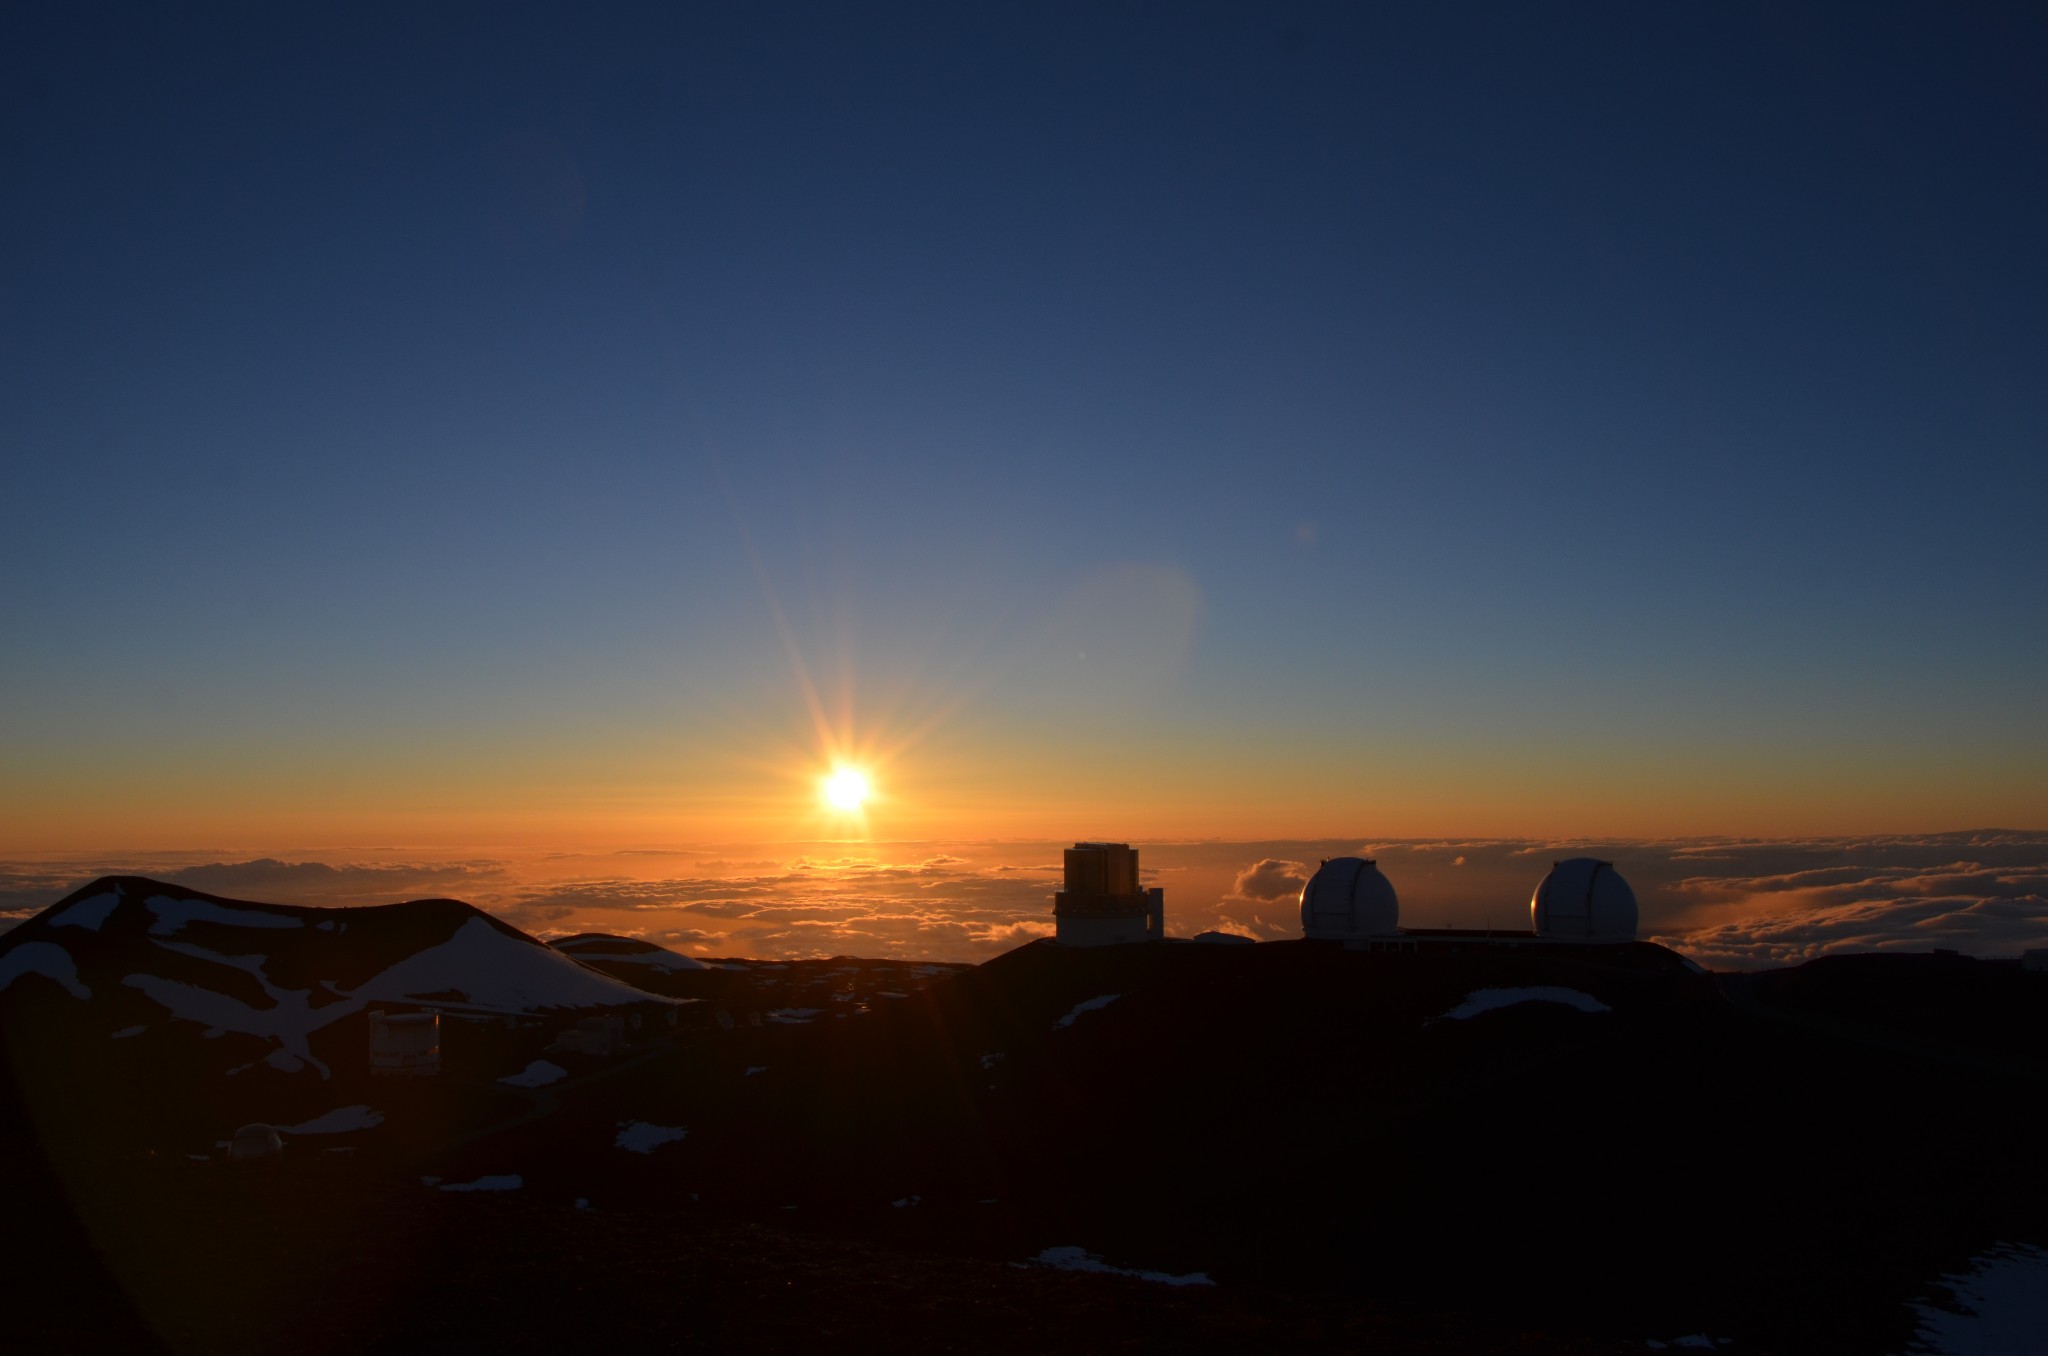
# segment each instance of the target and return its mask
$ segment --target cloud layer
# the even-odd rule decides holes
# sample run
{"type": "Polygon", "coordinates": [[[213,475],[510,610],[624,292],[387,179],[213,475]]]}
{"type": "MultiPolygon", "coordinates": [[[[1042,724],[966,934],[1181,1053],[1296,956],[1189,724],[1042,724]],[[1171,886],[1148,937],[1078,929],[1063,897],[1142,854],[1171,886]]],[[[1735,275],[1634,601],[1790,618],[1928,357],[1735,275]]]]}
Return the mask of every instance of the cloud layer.
{"type": "Polygon", "coordinates": [[[1218,930],[1263,940],[1300,936],[1299,903],[1301,891],[1314,872],[1316,866],[1301,861],[1264,856],[1236,874],[1229,891],[1217,902],[1218,930]]]}
{"type": "MultiPolygon", "coordinates": [[[[1716,968],[1760,968],[1846,951],[1951,949],[1992,957],[2048,945],[2048,833],[1989,832],[1828,839],[1563,842],[1513,839],[1140,844],[1146,883],[1165,887],[1169,934],[1184,936],[1215,928],[1264,939],[1299,936],[1298,893],[1323,859],[1352,854],[1376,858],[1399,893],[1404,925],[1526,927],[1528,895],[1553,860],[1584,854],[1611,860],[1635,888],[1642,906],[1642,933],[1716,968]]],[[[777,957],[839,954],[979,961],[1052,931],[1051,897],[1060,880],[1058,844],[925,844],[795,853],[756,843],[713,850],[363,863],[186,857],[0,864],[0,928],[31,915],[98,874],[143,873],[227,896],[303,904],[365,904],[436,895],[464,898],[539,936],[598,930],[641,935],[696,954],[777,957]]]]}
{"type": "Polygon", "coordinates": [[[569,881],[518,891],[494,911],[517,926],[544,935],[588,928],[592,919],[613,919],[609,930],[626,931],[704,952],[743,956],[851,955],[961,960],[982,960],[1051,932],[1050,895],[1057,886],[1058,868],[1050,865],[981,864],[944,852],[902,861],[855,858],[799,858],[764,871],[760,862],[742,863],[749,869],[733,874],[650,879],[618,877],[569,881]]]}
{"type": "MultiPolygon", "coordinates": [[[[1552,861],[1585,854],[1612,861],[1635,888],[1642,908],[1642,934],[1717,968],[1754,970],[1843,952],[1948,948],[1979,956],[2011,956],[2048,944],[2048,832],[1998,831],[1784,840],[1718,839],[1611,841],[1460,839],[1238,845],[1233,871],[1215,906],[1217,926],[1261,938],[1299,935],[1295,903],[1302,885],[1322,858],[1354,854],[1375,859],[1399,892],[1404,925],[1442,927],[1527,926],[1528,897],[1552,861]]],[[[1169,920],[1188,920],[1201,901],[1168,893],[1169,920]]]]}
{"type": "MultiPolygon", "coordinates": [[[[1697,874],[1674,883],[1672,894],[1696,902],[1696,909],[1733,916],[1660,939],[1712,968],[1747,968],[1791,964],[1829,954],[1890,950],[1925,951],[1940,947],[1980,956],[2009,956],[2048,945],[2048,852],[2014,843],[1972,844],[1936,839],[1914,843],[1894,839],[1859,845],[1815,844],[1804,849],[1812,857],[1852,856],[1841,864],[1798,866],[1793,869],[1761,874],[1697,874]],[[1899,857],[1942,857],[1957,848],[1993,848],[1945,861],[1899,861],[1899,857]]],[[[1783,860],[1789,848],[1776,844],[1761,856],[1783,860]]],[[[1744,853],[1715,857],[1716,865],[1743,863],[1744,853]]]]}

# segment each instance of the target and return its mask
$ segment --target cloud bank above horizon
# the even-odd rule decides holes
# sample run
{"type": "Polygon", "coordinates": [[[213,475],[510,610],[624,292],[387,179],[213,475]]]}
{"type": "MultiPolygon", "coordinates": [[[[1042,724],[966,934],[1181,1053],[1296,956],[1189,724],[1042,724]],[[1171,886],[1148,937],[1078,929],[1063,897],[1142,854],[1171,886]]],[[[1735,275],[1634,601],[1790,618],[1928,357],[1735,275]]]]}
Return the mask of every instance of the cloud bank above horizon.
{"type": "MultiPolygon", "coordinates": [[[[1223,842],[1139,845],[1148,882],[1166,888],[1169,933],[1183,937],[1214,928],[1266,940],[1298,936],[1297,895],[1322,858],[1351,854],[1374,856],[1401,893],[1403,922],[1418,926],[1521,926],[1529,891],[1554,857],[1592,854],[1612,860],[1634,886],[1642,905],[1642,935],[1718,969],[1763,969],[1846,952],[1951,949],[1978,956],[2010,956],[2048,944],[2048,831],[1981,831],[1849,838],[1560,842],[1523,839],[1223,842]]],[[[0,863],[0,927],[10,927],[100,874],[142,874],[228,897],[320,906],[366,905],[431,896],[460,897],[540,937],[601,930],[644,937],[688,953],[777,958],[847,954],[978,962],[1052,931],[1051,894],[1059,886],[1061,843],[782,845],[405,861],[215,860],[189,855],[0,863]]]]}

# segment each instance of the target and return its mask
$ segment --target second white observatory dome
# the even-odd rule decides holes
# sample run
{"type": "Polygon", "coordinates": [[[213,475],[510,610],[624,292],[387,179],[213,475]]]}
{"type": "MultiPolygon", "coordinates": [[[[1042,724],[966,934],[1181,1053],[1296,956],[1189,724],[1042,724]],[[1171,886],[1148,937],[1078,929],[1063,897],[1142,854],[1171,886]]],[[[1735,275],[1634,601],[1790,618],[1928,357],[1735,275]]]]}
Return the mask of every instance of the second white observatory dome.
{"type": "Polygon", "coordinates": [[[1301,896],[1301,917],[1304,936],[1311,939],[1343,940],[1349,938],[1393,934],[1398,928],[1398,900],[1392,883],[1378,869],[1375,861],[1352,856],[1325,860],[1303,889],[1301,896]]]}
{"type": "Polygon", "coordinates": [[[1634,939],[1638,924],[1638,904],[1632,889],[1609,862],[1583,857],[1557,862],[1536,888],[1531,899],[1531,925],[1539,937],[1614,942],[1634,939]]]}

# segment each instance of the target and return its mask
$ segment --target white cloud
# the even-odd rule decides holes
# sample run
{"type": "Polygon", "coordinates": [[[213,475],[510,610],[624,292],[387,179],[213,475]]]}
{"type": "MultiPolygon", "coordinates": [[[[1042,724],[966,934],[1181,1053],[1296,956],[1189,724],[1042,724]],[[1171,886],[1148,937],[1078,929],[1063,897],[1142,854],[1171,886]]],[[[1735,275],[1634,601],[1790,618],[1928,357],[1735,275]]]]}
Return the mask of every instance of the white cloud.
{"type": "MultiPolygon", "coordinates": [[[[1320,859],[1350,852],[1377,858],[1400,894],[1402,921],[1415,926],[1518,925],[1548,859],[1584,853],[1614,860],[1641,900],[1644,933],[1715,967],[1756,968],[1842,951],[1949,947],[1977,955],[2010,955],[2048,941],[2048,833],[1985,832],[1766,840],[1728,838],[1567,843],[1508,839],[1141,844],[1149,880],[1165,880],[1168,930],[1180,936],[1211,929],[1264,938],[1298,936],[1298,893],[1320,859]]],[[[31,915],[98,875],[145,874],[236,897],[286,903],[375,903],[434,894],[464,898],[531,932],[636,931],[701,953],[760,956],[845,954],[961,961],[983,960],[1052,929],[1051,898],[1061,867],[1044,844],[919,843],[857,857],[834,849],[779,860],[764,845],[736,845],[702,853],[597,854],[520,863],[477,858],[392,864],[224,858],[219,854],[0,863],[0,928],[31,915]],[[565,869],[606,873],[563,879],[565,869]]]]}
{"type": "Polygon", "coordinates": [[[1763,876],[1690,877],[1675,888],[1735,917],[1660,940],[1715,968],[1752,968],[1799,963],[1822,955],[1853,952],[1947,948],[1979,956],[2015,955],[2026,949],[2048,946],[2048,863],[2030,867],[1992,866],[1975,862],[1952,862],[1934,866],[1835,866],[1763,876]]]}
{"type": "Polygon", "coordinates": [[[1215,930],[1267,940],[1300,935],[1298,900],[1301,892],[1315,869],[1303,861],[1269,857],[1254,862],[1237,872],[1230,890],[1217,902],[1215,930]]]}

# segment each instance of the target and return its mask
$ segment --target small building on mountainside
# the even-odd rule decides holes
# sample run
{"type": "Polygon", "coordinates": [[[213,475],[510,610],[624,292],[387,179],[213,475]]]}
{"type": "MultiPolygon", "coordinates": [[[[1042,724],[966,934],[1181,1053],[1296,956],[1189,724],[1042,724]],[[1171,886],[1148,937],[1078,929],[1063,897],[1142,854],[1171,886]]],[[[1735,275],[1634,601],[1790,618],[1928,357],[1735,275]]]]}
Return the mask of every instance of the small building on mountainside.
{"type": "Polygon", "coordinates": [[[626,1021],[620,1014],[604,1014],[580,1019],[560,1032],[548,1048],[552,1052],[568,1052],[610,1057],[626,1045],[626,1021]]]}
{"type": "Polygon", "coordinates": [[[1160,940],[1164,938],[1163,890],[1139,886],[1138,852],[1126,843],[1079,842],[1065,852],[1064,889],[1055,893],[1054,909],[1057,940],[1061,945],[1091,947],[1160,940]]]}
{"type": "Polygon", "coordinates": [[[370,1014],[370,1069],[373,1074],[389,1076],[432,1076],[440,1072],[440,1014],[435,1011],[396,1013],[374,1010],[370,1014]]]}

